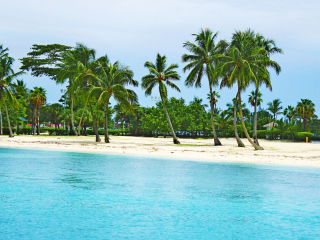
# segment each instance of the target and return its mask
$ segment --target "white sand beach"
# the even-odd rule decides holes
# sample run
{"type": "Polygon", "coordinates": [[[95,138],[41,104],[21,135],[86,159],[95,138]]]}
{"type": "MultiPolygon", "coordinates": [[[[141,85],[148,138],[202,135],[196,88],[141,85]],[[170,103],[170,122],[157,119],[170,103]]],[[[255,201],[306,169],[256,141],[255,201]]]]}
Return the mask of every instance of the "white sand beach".
{"type": "Polygon", "coordinates": [[[0,147],[5,147],[52,150],[93,153],[116,154],[137,155],[155,157],[162,157],[180,160],[187,160],[217,162],[254,163],[255,164],[268,164],[315,167],[320,167],[320,144],[311,143],[259,140],[260,144],[266,150],[260,151],[256,151],[252,148],[247,140],[243,140],[247,147],[243,148],[237,147],[235,139],[221,139],[223,146],[213,146],[213,139],[180,139],[181,145],[174,145],[171,138],[154,138],[123,136],[110,136],[111,143],[107,144],[103,142],[99,143],[94,142],[94,136],[67,137],[59,136],[50,136],[42,135],[40,136],[15,136],[13,139],[6,136],[0,136],[0,147]]]}

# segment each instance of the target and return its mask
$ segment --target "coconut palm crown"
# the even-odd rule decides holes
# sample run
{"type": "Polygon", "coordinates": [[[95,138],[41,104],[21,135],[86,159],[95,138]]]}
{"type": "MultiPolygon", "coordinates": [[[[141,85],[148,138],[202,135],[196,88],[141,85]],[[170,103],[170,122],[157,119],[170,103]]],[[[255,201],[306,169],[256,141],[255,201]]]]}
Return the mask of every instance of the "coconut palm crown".
{"type": "Polygon", "coordinates": [[[173,140],[174,144],[180,144],[173,129],[171,121],[168,112],[166,108],[165,101],[168,98],[167,87],[168,86],[180,92],[179,87],[174,83],[172,81],[180,80],[180,76],[175,70],[179,66],[176,64],[171,64],[168,68],[166,62],[166,56],[161,56],[158,52],[155,64],[149,61],[145,62],[144,66],[149,69],[149,74],[145,75],[142,79],[141,85],[145,92],[145,96],[151,95],[154,88],[158,85],[160,95],[164,108],[171,131],[173,136],[173,140]]]}

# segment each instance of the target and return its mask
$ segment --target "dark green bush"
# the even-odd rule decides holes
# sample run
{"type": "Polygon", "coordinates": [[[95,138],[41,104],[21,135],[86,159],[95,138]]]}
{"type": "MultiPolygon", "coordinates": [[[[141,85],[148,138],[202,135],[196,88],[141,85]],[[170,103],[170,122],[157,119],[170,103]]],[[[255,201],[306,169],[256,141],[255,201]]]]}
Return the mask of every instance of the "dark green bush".
{"type": "MultiPolygon", "coordinates": [[[[7,127],[3,128],[3,135],[9,135],[9,128],[5,128],[7,127]]],[[[15,128],[11,128],[13,135],[16,131],[16,129],[15,128]]]]}

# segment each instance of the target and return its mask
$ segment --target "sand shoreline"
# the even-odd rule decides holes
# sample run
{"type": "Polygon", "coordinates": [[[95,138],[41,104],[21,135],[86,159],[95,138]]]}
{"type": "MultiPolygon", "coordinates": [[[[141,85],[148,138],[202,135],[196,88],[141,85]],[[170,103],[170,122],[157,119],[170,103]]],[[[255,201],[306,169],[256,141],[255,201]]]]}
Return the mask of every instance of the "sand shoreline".
{"type": "Polygon", "coordinates": [[[221,139],[223,146],[213,146],[214,143],[212,139],[181,139],[181,145],[174,145],[171,138],[153,138],[122,136],[111,136],[111,143],[107,144],[103,142],[99,143],[94,143],[95,137],[88,137],[38,136],[15,136],[13,139],[6,136],[0,136],[0,147],[6,147],[50,150],[91,153],[110,154],[120,154],[149,157],[157,157],[183,160],[213,162],[247,163],[256,164],[312,167],[320,167],[320,144],[260,140],[260,144],[266,149],[262,151],[254,151],[246,139],[242,139],[247,148],[238,148],[235,139],[221,139]]]}

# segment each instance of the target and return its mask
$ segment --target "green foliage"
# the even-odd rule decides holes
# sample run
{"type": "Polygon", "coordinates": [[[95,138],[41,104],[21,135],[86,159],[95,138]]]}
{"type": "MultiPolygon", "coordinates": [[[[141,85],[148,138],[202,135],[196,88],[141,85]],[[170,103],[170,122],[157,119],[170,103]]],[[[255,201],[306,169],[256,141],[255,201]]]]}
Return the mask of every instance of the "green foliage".
{"type": "Polygon", "coordinates": [[[71,47],[63,45],[57,44],[40,45],[34,44],[31,49],[33,50],[27,54],[28,56],[21,59],[20,58],[22,65],[20,69],[28,71],[31,71],[31,75],[36,77],[47,76],[54,80],[56,80],[57,75],[59,70],[55,65],[61,61],[61,55],[65,52],[71,49],[71,47]]]}
{"type": "Polygon", "coordinates": [[[306,139],[307,136],[310,140],[313,136],[314,138],[314,134],[309,132],[297,132],[295,135],[296,139],[300,140],[301,141],[305,141],[306,139]]]}
{"type": "Polygon", "coordinates": [[[257,128],[258,130],[262,130],[266,128],[262,127],[266,124],[268,124],[270,122],[270,118],[269,117],[265,117],[260,119],[257,121],[257,128]]]}

